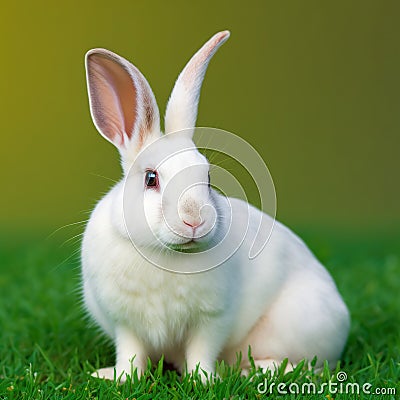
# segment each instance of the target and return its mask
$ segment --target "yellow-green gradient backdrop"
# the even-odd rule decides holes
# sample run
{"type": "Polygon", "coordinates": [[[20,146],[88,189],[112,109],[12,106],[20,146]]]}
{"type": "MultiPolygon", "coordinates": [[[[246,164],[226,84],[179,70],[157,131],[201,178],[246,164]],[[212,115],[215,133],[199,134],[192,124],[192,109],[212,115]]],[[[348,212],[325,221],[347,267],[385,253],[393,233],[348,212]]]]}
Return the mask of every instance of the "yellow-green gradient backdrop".
{"type": "Polygon", "coordinates": [[[231,29],[232,36],[212,61],[204,82],[197,125],[219,127],[239,134],[258,149],[270,168],[277,189],[279,218],[289,224],[318,224],[337,225],[344,229],[358,227],[390,227],[399,222],[400,66],[400,2],[396,1],[137,1],[98,1],[60,2],[6,2],[2,4],[0,29],[1,51],[0,75],[1,145],[0,149],[1,173],[0,219],[3,229],[11,226],[23,228],[54,227],[84,219],[94,203],[110,186],[111,182],[97,175],[117,179],[120,175],[117,151],[97,134],[89,115],[83,62],[85,52],[92,47],[105,47],[123,55],[137,65],[148,79],[157,97],[162,115],[174,80],[190,56],[214,33],[223,29],[231,29]]]}

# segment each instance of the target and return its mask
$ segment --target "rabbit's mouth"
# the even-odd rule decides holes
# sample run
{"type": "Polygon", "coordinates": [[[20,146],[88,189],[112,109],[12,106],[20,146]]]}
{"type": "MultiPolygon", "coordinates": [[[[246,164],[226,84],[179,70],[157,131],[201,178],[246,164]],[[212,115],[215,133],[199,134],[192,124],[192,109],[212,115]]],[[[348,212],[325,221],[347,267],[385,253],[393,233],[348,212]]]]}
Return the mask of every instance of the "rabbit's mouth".
{"type": "Polygon", "coordinates": [[[189,253],[204,251],[207,247],[207,243],[195,239],[191,239],[190,241],[183,243],[170,243],[166,244],[170,249],[175,251],[189,253]]]}

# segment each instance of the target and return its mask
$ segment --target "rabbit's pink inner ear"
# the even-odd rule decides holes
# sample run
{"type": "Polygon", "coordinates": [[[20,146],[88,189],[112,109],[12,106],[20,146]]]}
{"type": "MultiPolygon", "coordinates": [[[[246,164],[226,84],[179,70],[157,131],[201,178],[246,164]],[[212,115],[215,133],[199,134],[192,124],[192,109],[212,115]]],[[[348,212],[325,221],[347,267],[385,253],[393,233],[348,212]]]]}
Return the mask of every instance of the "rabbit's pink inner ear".
{"type": "Polygon", "coordinates": [[[116,145],[123,145],[125,135],[130,139],[133,133],[135,123],[137,116],[137,91],[131,75],[120,63],[113,59],[101,54],[93,54],[88,57],[88,78],[90,94],[92,114],[96,125],[103,135],[104,135],[116,145]]]}

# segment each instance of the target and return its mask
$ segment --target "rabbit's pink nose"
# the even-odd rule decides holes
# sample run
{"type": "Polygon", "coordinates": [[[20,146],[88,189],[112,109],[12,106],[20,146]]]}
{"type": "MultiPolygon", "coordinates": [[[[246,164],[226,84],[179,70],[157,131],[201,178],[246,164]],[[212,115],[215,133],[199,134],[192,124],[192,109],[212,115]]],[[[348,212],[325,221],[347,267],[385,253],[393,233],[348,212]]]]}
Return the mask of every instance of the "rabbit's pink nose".
{"type": "Polygon", "coordinates": [[[184,220],[183,219],[184,224],[186,224],[188,226],[193,227],[191,228],[195,229],[200,226],[203,225],[204,221],[189,221],[191,222],[184,220]]]}

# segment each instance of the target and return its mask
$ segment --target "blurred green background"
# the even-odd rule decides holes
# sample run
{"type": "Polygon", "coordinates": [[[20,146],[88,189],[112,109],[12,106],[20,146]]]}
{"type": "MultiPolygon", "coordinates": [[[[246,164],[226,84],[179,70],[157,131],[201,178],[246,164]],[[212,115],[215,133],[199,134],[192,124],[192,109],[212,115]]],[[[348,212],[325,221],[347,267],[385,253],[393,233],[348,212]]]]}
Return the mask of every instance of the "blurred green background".
{"type": "Polygon", "coordinates": [[[231,37],[211,63],[204,83],[200,105],[198,125],[218,127],[238,134],[257,148],[269,167],[275,183],[278,199],[278,218],[290,225],[324,225],[346,230],[368,228],[390,230],[399,224],[400,66],[400,1],[279,2],[261,1],[172,1],[99,1],[75,2],[7,2],[2,5],[0,32],[1,49],[0,78],[1,142],[0,151],[1,173],[0,220],[3,229],[50,229],[87,218],[87,213],[112,183],[104,177],[118,179],[120,172],[117,151],[97,134],[89,115],[83,60],[85,52],[92,47],[105,47],[122,55],[138,66],[150,82],[162,113],[176,77],[190,56],[214,33],[223,29],[231,29],[231,37]]]}

